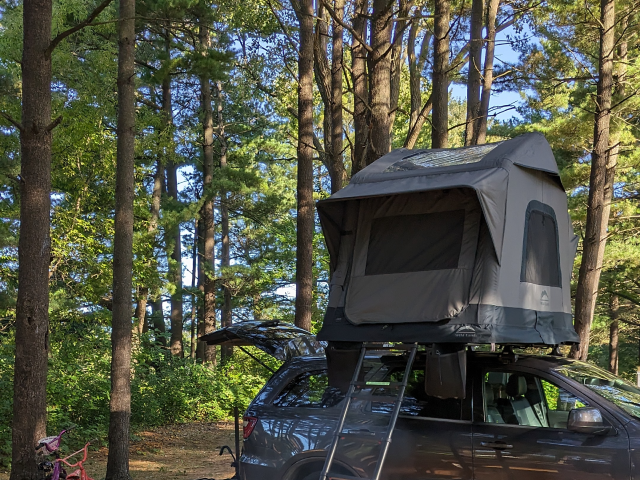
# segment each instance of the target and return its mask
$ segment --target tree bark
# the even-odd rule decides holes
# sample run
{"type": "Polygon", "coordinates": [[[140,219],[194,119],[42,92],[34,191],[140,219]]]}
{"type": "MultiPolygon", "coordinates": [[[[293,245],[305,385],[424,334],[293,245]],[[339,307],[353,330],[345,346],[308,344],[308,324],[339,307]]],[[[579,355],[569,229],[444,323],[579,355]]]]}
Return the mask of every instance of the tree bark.
{"type": "Polygon", "coordinates": [[[496,31],[496,21],[500,0],[489,0],[487,11],[487,41],[485,51],[485,55],[481,101],[478,119],[476,123],[476,133],[471,144],[478,145],[486,143],[486,138],[491,90],[493,81],[494,58],[496,31]]]}
{"type": "Polygon", "coordinates": [[[390,151],[390,106],[391,84],[390,80],[391,64],[391,40],[392,24],[391,20],[393,2],[386,0],[373,0],[373,6],[371,32],[371,51],[369,59],[370,91],[369,98],[371,103],[369,139],[366,157],[366,165],[370,164],[390,151]]]}
{"type": "Polygon", "coordinates": [[[570,354],[572,358],[587,360],[589,340],[606,240],[606,227],[608,223],[610,204],[606,200],[607,169],[609,161],[609,135],[613,78],[613,58],[615,38],[615,0],[601,0],[599,69],[594,127],[594,145],[592,156],[589,194],[587,208],[587,215],[583,245],[583,254],[579,272],[575,301],[575,328],[580,338],[580,343],[572,347],[570,354]]]}
{"type": "MultiPolygon", "coordinates": [[[[221,327],[227,327],[232,325],[232,316],[231,293],[227,282],[229,281],[230,253],[229,228],[228,195],[228,191],[222,190],[220,196],[221,227],[222,231],[221,266],[221,272],[223,295],[223,303],[221,319],[221,327]]],[[[218,81],[216,90],[217,100],[218,140],[220,144],[220,168],[224,171],[227,167],[227,143],[225,133],[225,127],[223,111],[223,105],[222,82],[218,81]]],[[[223,346],[221,349],[221,359],[224,363],[233,355],[233,346],[223,346]]]]}
{"type": "MultiPolygon", "coordinates": [[[[214,169],[213,135],[214,131],[211,88],[209,79],[203,75],[200,79],[202,108],[203,112],[203,134],[204,138],[203,149],[204,156],[203,169],[203,195],[204,201],[201,213],[204,228],[203,232],[204,242],[203,258],[204,264],[203,278],[204,290],[204,321],[203,334],[210,333],[216,329],[216,293],[215,270],[215,233],[214,210],[214,194],[212,185],[214,169]]],[[[210,36],[208,27],[201,23],[200,28],[200,43],[203,50],[210,48],[210,36]]],[[[204,361],[214,366],[216,362],[216,347],[211,345],[204,345],[204,361]]]]}
{"type": "MultiPolygon", "coordinates": [[[[295,325],[306,330],[311,330],[311,322],[313,286],[313,243],[314,221],[313,182],[313,36],[313,0],[300,0],[299,8],[296,12],[300,28],[300,54],[298,66],[298,138],[297,155],[298,159],[297,186],[297,231],[295,325]]],[[[296,2],[291,2],[294,7],[296,2]]]]}
{"type": "Polygon", "coordinates": [[[119,36],[118,77],[117,151],[114,236],[112,343],[111,388],[109,434],[109,451],[106,475],[106,480],[129,480],[129,436],[131,405],[130,378],[132,329],[132,286],[134,213],[133,212],[134,190],[135,94],[135,0],[120,0],[118,38],[119,36]]]}
{"type": "Polygon", "coordinates": [[[37,467],[34,447],[39,439],[46,435],[46,392],[49,320],[49,289],[48,285],[51,248],[50,231],[51,155],[51,98],[51,58],[46,54],[51,38],[52,0],[25,0],[23,6],[22,99],[22,129],[20,133],[21,155],[19,265],[18,278],[19,284],[16,311],[16,325],[12,433],[12,461],[11,480],[37,479],[41,476],[37,467]]]}
{"type": "MultiPolygon", "coordinates": [[[[342,189],[346,182],[346,174],[343,157],[343,121],[342,114],[343,74],[344,70],[343,65],[343,28],[339,23],[333,21],[332,44],[331,87],[332,87],[331,106],[331,120],[332,130],[331,135],[332,147],[331,164],[332,162],[331,175],[331,192],[334,193],[342,189]]],[[[344,0],[334,0],[334,9],[338,18],[342,21],[344,14],[344,0]]]]}
{"type": "Polygon", "coordinates": [[[432,114],[432,148],[448,148],[448,89],[449,83],[448,79],[449,61],[449,39],[450,7],[449,0],[435,0],[434,12],[435,16],[434,21],[434,52],[433,61],[432,84],[433,111],[432,114]]]}
{"type": "MultiPolygon", "coordinates": [[[[169,268],[169,278],[175,289],[170,298],[171,311],[170,315],[171,327],[170,350],[172,355],[183,357],[183,293],[182,270],[182,250],[180,226],[179,221],[168,229],[168,238],[167,245],[172,245],[169,268]]],[[[167,73],[162,83],[164,127],[166,150],[167,194],[175,203],[179,202],[177,180],[177,166],[175,162],[175,153],[173,149],[173,117],[171,91],[171,79],[169,74],[167,73]]],[[[166,51],[169,59],[170,51],[170,34],[165,31],[166,41],[166,51]]]]}
{"type": "Polygon", "coordinates": [[[137,301],[134,316],[136,318],[136,322],[134,325],[134,331],[137,337],[136,342],[138,342],[140,337],[146,330],[146,310],[148,298],[148,287],[140,287],[137,291],[137,301]]]}
{"type": "Polygon", "coordinates": [[[481,57],[483,40],[482,35],[484,5],[482,0],[473,0],[470,23],[470,41],[467,92],[467,112],[465,134],[465,146],[473,145],[477,138],[475,134],[480,112],[480,90],[482,81],[481,68],[481,57]]]}
{"type": "Polygon", "coordinates": [[[612,294],[610,300],[609,306],[611,323],[610,326],[609,353],[609,371],[617,376],[618,372],[618,361],[619,353],[618,349],[619,339],[619,323],[618,319],[619,311],[619,300],[618,295],[612,294]]]}
{"type": "MultiPolygon", "coordinates": [[[[351,56],[352,60],[352,77],[354,100],[354,143],[352,159],[351,177],[366,166],[366,154],[369,136],[369,105],[367,63],[367,52],[365,46],[352,36],[351,56]]],[[[367,22],[366,16],[368,7],[368,0],[357,0],[354,13],[353,27],[361,39],[365,38],[367,22]]]]}

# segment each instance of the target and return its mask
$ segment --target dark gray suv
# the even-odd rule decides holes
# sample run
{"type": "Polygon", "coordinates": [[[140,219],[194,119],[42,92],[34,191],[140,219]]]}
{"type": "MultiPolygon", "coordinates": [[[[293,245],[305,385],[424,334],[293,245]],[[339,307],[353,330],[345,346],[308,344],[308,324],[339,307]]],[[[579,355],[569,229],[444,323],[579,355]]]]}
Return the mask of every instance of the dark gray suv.
{"type": "MultiPolygon", "coordinates": [[[[382,475],[384,480],[453,479],[501,480],[563,480],[640,479],[640,390],[605,371],[588,364],[550,355],[522,355],[468,352],[465,399],[440,399],[426,394],[425,381],[426,352],[421,351],[416,358],[382,475]]],[[[342,410],[344,393],[329,385],[326,358],[317,354],[323,347],[305,332],[291,325],[277,322],[245,322],[206,335],[203,339],[213,344],[253,345],[285,361],[249,406],[244,419],[244,447],[240,460],[242,480],[318,480],[342,410]]],[[[353,400],[332,469],[340,477],[370,478],[377,463],[381,436],[389,421],[392,404],[385,400],[391,392],[383,385],[401,380],[406,364],[406,356],[382,355],[366,357],[363,370],[369,400],[353,400]]]]}
{"type": "MultiPolygon", "coordinates": [[[[640,446],[640,391],[608,373],[590,365],[553,356],[521,356],[514,362],[495,354],[471,352],[468,359],[467,394],[464,400],[429,397],[424,392],[424,361],[417,359],[381,478],[390,480],[437,479],[519,480],[562,479],[622,479],[639,478],[640,446]],[[601,414],[601,421],[586,427],[576,419],[585,411],[593,420],[594,408],[601,414]]],[[[278,370],[248,408],[245,418],[242,476],[246,480],[318,480],[341,409],[341,395],[329,386],[324,357],[302,357],[291,360],[278,370]]],[[[359,434],[341,441],[332,471],[356,477],[370,478],[378,456],[379,434],[388,423],[389,403],[369,401],[360,403],[357,413],[349,415],[344,432],[359,434]]],[[[402,358],[367,358],[367,380],[392,381],[402,374],[402,358]]],[[[373,394],[384,394],[381,388],[373,394]]]]}

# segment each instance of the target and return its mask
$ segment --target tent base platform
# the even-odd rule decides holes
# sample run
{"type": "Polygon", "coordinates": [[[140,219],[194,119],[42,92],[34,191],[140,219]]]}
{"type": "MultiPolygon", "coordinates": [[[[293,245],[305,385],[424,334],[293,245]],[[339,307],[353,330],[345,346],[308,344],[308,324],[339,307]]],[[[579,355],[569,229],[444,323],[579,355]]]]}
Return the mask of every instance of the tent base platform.
{"type": "Polygon", "coordinates": [[[353,342],[411,342],[428,343],[504,344],[513,345],[557,345],[578,343],[578,337],[573,328],[571,315],[561,312],[542,312],[504,307],[477,305],[471,305],[457,317],[436,322],[420,323],[354,324],[348,321],[342,308],[329,308],[326,313],[322,328],[316,338],[322,341],[353,342]]]}

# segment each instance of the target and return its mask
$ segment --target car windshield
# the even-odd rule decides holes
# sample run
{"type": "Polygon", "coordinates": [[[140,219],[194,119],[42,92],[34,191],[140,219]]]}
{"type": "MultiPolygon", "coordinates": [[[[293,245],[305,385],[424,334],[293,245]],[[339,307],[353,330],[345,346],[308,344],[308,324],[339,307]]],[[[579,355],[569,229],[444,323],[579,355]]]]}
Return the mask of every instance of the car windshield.
{"type": "Polygon", "coordinates": [[[601,369],[590,365],[579,363],[574,363],[554,369],[559,373],[576,381],[582,384],[600,396],[613,403],[631,415],[640,419],[640,389],[628,383],[612,374],[601,369]]]}

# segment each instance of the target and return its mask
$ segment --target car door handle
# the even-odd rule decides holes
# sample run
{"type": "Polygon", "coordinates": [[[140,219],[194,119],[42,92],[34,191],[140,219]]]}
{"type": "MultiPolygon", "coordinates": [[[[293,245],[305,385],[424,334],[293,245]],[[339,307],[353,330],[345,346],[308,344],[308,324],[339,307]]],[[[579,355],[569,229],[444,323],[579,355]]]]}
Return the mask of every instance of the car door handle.
{"type": "Polygon", "coordinates": [[[487,447],[492,448],[497,450],[501,450],[512,449],[513,445],[507,443],[502,441],[497,441],[493,442],[480,442],[481,447],[487,447]]]}

